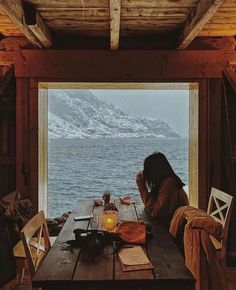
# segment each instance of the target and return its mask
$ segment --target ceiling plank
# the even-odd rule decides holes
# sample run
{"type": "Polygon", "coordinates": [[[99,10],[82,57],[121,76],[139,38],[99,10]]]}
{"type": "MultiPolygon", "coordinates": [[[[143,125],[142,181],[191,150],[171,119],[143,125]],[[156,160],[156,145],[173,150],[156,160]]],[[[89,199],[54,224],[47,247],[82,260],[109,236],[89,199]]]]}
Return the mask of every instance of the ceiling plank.
{"type": "MultiPolygon", "coordinates": [[[[27,24],[25,18],[25,14],[22,2],[21,0],[0,0],[0,5],[3,9],[4,11],[21,32],[27,37],[32,44],[40,48],[43,48],[48,47],[45,43],[44,38],[48,38],[47,37],[44,33],[44,37],[43,39],[37,38],[41,36],[39,34],[35,35],[33,31],[27,24]]],[[[41,28],[39,28],[43,31],[45,30],[41,28]]],[[[42,25],[38,23],[37,23],[37,25],[42,25]]]]}
{"type": "Polygon", "coordinates": [[[185,49],[198,34],[203,28],[206,23],[211,19],[220,7],[225,1],[226,0],[200,0],[198,3],[191,16],[186,22],[184,27],[183,28],[180,33],[180,40],[177,49],[185,49]]]}
{"type": "Polygon", "coordinates": [[[121,6],[121,0],[110,0],[110,46],[111,50],[117,50],[119,46],[120,28],[120,24],[121,6]]]}

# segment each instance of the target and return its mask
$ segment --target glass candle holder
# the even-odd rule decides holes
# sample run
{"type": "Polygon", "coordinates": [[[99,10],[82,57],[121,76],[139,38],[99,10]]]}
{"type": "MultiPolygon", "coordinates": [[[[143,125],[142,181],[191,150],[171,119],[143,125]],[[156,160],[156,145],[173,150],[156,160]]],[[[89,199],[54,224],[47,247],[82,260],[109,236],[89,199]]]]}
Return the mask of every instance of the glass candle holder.
{"type": "Polygon", "coordinates": [[[103,217],[103,229],[109,231],[111,231],[115,229],[118,219],[118,213],[117,211],[109,210],[105,210],[102,215],[103,217]]]}

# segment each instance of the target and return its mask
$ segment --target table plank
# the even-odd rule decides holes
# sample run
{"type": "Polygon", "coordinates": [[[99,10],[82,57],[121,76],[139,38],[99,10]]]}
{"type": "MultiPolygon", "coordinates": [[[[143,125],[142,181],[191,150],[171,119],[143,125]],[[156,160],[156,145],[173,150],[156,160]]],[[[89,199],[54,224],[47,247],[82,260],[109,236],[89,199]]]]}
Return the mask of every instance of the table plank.
{"type": "Polygon", "coordinates": [[[159,280],[170,280],[181,283],[189,283],[189,285],[194,285],[194,280],[192,275],[185,266],[185,262],[171,235],[169,233],[167,228],[157,219],[152,217],[145,211],[141,202],[138,202],[136,206],[136,210],[139,216],[139,220],[143,220],[151,224],[153,232],[153,236],[148,240],[147,247],[150,259],[154,267],[155,278],[159,280]]]}
{"type": "MultiPolygon", "coordinates": [[[[149,280],[154,279],[154,276],[152,270],[145,270],[137,271],[123,272],[117,253],[115,256],[114,275],[114,279],[117,280],[145,280],[149,280]]],[[[127,205],[121,204],[119,200],[115,200],[115,204],[118,209],[119,213],[119,220],[137,220],[136,210],[134,205],[127,205]]]]}
{"type": "Polygon", "coordinates": [[[119,218],[118,216],[119,221],[128,220],[137,220],[137,217],[134,205],[133,204],[129,205],[122,204],[120,201],[121,200],[115,200],[115,204],[118,210],[118,212],[119,218]]]}
{"type": "Polygon", "coordinates": [[[88,229],[89,220],[81,221],[74,221],[74,216],[78,215],[82,215],[86,214],[91,213],[93,206],[91,200],[86,200],[80,200],[75,208],[70,215],[60,233],[55,242],[40,266],[32,282],[34,288],[35,287],[45,285],[49,282],[55,280],[55,281],[62,280],[72,280],[80,251],[79,249],[74,249],[73,251],[63,250],[61,244],[66,241],[74,238],[73,230],[76,228],[88,229]]]}
{"type": "MultiPolygon", "coordinates": [[[[81,253],[74,275],[73,280],[77,281],[90,280],[90,281],[113,280],[113,247],[108,245],[105,249],[104,248],[105,253],[111,253],[111,255],[106,255],[104,256],[100,255],[94,258],[94,260],[88,260],[86,253],[81,253]]],[[[101,206],[99,207],[94,207],[93,211],[95,218],[100,214],[101,215],[103,211],[103,207],[101,206]]],[[[90,223],[93,224],[93,221],[90,223]]],[[[91,224],[90,226],[91,229],[91,224]]]]}

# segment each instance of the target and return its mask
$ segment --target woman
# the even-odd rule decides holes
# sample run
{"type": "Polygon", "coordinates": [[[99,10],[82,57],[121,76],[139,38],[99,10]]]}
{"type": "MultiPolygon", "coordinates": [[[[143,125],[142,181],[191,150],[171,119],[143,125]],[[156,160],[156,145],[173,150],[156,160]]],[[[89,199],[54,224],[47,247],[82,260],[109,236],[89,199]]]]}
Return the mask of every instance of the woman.
{"type": "Polygon", "coordinates": [[[143,202],[147,210],[152,216],[160,218],[161,220],[169,226],[172,217],[176,209],[181,206],[188,205],[188,198],[186,193],[183,188],[184,184],[178,176],[174,172],[165,155],[159,152],[155,152],[146,158],[144,162],[144,170],[136,175],[136,182],[143,202]]]}

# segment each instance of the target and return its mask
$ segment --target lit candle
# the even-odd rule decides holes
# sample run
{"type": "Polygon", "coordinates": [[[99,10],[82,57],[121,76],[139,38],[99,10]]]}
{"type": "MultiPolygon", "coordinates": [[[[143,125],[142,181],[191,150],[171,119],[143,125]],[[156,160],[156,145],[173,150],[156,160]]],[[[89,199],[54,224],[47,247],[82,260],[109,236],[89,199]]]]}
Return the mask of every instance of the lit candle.
{"type": "Polygon", "coordinates": [[[112,218],[110,217],[106,219],[105,222],[105,228],[108,230],[112,230],[114,227],[114,222],[112,218]]]}

